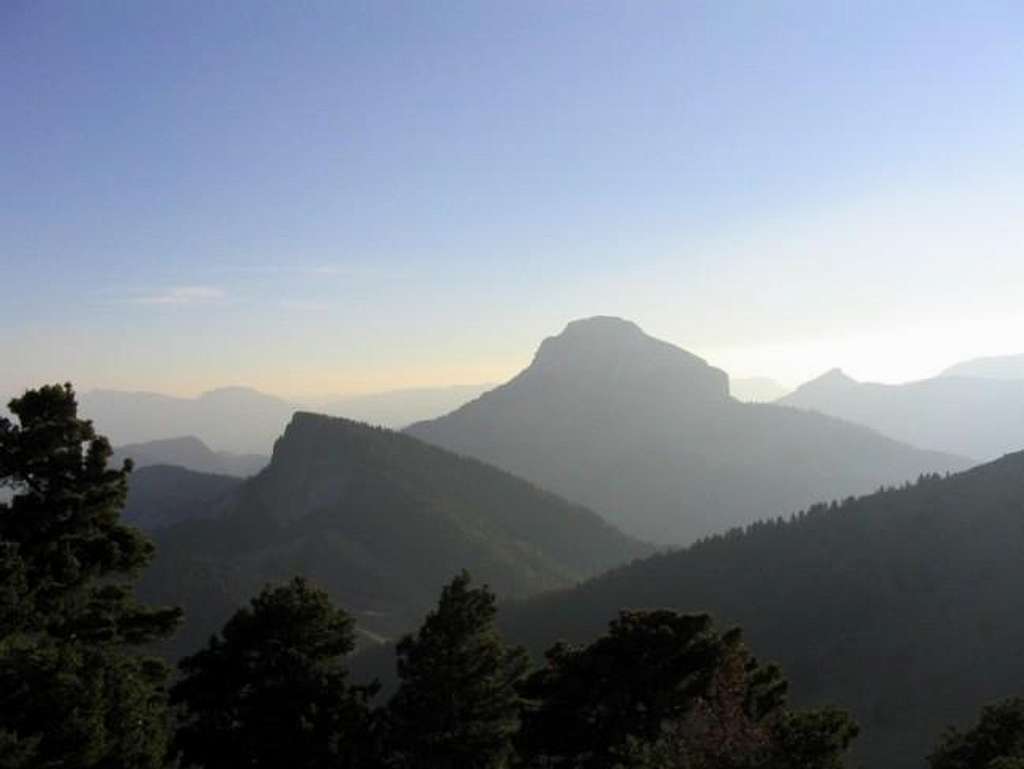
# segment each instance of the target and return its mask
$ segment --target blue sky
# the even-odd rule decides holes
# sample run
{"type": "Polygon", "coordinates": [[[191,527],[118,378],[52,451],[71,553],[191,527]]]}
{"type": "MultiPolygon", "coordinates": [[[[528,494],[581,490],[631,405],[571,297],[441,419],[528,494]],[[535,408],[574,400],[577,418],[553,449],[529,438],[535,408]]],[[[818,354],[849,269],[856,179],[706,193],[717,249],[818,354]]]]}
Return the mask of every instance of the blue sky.
{"type": "Polygon", "coordinates": [[[794,383],[837,365],[860,377],[891,381],[927,376],[959,358],[1024,350],[1024,9],[1019,2],[534,3],[8,2],[0,4],[0,224],[2,392],[68,377],[79,384],[190,393],[221,384],[247,384],[290,395],[499,380],[526,364],[537,343],[576,316],[619,314],[739,375],[764,374],[794,383]]]}

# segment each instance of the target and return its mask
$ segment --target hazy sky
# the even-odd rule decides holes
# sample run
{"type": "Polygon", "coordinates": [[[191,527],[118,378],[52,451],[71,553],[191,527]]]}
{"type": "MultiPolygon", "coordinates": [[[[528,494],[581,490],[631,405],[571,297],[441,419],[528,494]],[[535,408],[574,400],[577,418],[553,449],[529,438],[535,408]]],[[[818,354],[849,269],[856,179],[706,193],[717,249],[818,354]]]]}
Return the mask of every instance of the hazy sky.
{"type": "Polygon", "coordinates": [[[1024,351],[1024,4],[1008,2],[436,2],[0,2],[0,392],[69,377],[79,384],[190,393],[221,384],[247,384],[288,395],[500,380],[526,364],[537,343],[576,316],[620,314],[738,375],[765,374],[793,384],[837,365],[858,377],[891,381],[927,376],[965,356],[1024,351]]]}

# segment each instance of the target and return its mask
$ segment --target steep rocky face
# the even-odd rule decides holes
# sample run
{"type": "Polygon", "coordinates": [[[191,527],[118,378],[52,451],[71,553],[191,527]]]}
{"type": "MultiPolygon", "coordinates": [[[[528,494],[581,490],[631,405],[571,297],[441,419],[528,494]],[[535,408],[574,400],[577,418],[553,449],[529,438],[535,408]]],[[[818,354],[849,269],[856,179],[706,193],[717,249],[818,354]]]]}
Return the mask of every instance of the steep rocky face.
{"type": "MultiPolygon", "coordinates": [[[[409,433],[448,449],[489,462],[594,509],[628,533],[659,544],[683,544],[728,527],[792,511],[821,497],[844,496],[915,477],[922,472],[961,469],[969,463],[959,458],[915,450],[860,427],[823,416],[765,404],[742,404],[729,396],[728,375],[687,351],[649,336],[631,322],[601,316],[570,323],[563,332],[542,342],[531,365],[512,380],[445,416],[409,427],[409,433]]],[[[845,377],[839,372],[829,377],[840,383],[845,377]]]]}

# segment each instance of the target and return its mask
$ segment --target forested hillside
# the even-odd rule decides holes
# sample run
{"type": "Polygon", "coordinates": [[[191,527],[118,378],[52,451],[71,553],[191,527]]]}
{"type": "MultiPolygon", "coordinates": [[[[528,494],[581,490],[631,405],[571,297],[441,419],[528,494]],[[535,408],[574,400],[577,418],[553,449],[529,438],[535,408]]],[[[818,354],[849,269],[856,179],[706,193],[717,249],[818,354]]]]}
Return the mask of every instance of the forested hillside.
{"type": "Polygon", "coordinates": [[[686,611],[708,611],[722,623],[741,625],[763,656],[781,662],[791,678],[794,697],[801,704],[843,703],[863,727],[860,750],[866,766],[919,767],[929,745],[948,723],[965,723],[982,703],[1018,692],[1024,680],[1024,457],[1023,452],[948,478],[929,476],[912,485],[830,505],[818,505],[788,520],[772,520],[708,539],[684,550],[647,559],[596,578],[573,590],[539,597],[505,612],[504,627],[511,638],[539,652],[554,636],[580,642],[598,633],[608,614],[622,608],[669,607],[686,611]]]}
{"type": "Polygon", "coordinates": [[[141,585],[148,600],[184,606],[187,620],[174,650],[192,648],[266,582],[284,580],[295,574],[305,575],[327,588],[335,599],[356,615],[361,631],[388,636],[413,626],[447,577],[460,568],[469,568],[504,597],[523,596],[550,588],[566,586],[653,550],[614,529],[595,514],[482,463],[457,456],[404,435],[342,419],[298,413],[278,441],[269,467],[234,491],[229,501],[216,500],[217,516],[180,513],[191,520],[155,532],[158,557],[141,585]]]}

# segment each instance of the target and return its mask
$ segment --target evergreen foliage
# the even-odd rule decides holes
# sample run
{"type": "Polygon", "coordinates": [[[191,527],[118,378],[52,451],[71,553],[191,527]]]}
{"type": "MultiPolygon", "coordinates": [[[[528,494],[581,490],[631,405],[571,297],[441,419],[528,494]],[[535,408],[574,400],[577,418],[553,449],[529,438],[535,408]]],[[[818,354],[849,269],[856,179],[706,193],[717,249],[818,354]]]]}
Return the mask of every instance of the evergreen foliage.
{"type": "Polygon", "coordinates": [[[841,711],[794,713],[785,710],[786,684],[777,666],[759,664],[748,652],[737,629],[719,634],[707,615],[685,615],[667,610],[623,612],[611,623],[607,634],[585,646],[557,645],[547,652],[546,666],[531,676],[523,690],[530,704],[525,710],[518,744],[529,765],[565,769],[611,769],[618,767],[661,769],[736,769],[754,767],[797,767],[827,769],[837,766],[858,729],[841,711]]]}
{"type": "Polygon", "coordinates": [[[417,634],[404,637],[397,647],[397,667],[401,683],[386,712],[395,765],[412,769],[498,769],[509,765],[512,736],[517,729],[520,700],[517,687],[527,672],[528,660],[524,649],[506,647],[495,629],[495,595],[485,587],[471,587],[470,575],[464,571],[444,588],[437,608],[429,614],[417,634]]]}
{"type": "Polygon", "coordinates": [[[572,590],[547,594],[504,609],[499,623],[508,638],[539,654],[555,637],[582,643],[600,633],[606,619],[622,607],[667,607],[711,613],[719,622],[739,625],[761,655],[780,662],[790,682],[793,701],[801,707],[837,703],[850,710],[864,731],[853,752],[867,766],[917,767],[944,724],[969,718],[983,703],[1014,695],[1024,677],[1024,558],[1024,452],[950,477],[926,476],[915,483],[838,503],[817,505],[787,520],[770,520],[708,539],[684,550],[657,555],[602,575],[572,590]]]}
{"type": "Polygon", "coordinates": [[[136,602],[132,594],[132,581],[153,556],[153,545],[139,532],[118,522],[125,499],[130,462],[119,469],[106,467],[112,451],[106,438],[97,436],[90,422],[78,418],[76,397],[70,385],[53,385],[31,390],[8,404],[17,422],[0,417],[0,485],[10,490],[10,499],[0,506],[0,767],[72,766],[81,769],[148,769],[163,766],[168,738],[168,717],[164,687],[168,669],[162,662],[139,655],[130,648],[169,635],[180,620],[179,609],[152,609],[136,602]]]}
{"type": "Polygon", "coordinates": [[[265,589],[227,622],[221,634],[210,639],[206,648],[180,662],[182,678],[172,689],[172,702],[183,707],[183,719],[175,739],[185,762],[209,769],[233,769],[237,767],[314,769],[363,766],[369,752],[370,733],[368,701],[376,687],[350,686],[344,658],[354,649],[354,624],[352,618],[332,605],[327,594],[297,577],[285,586],[265,589]]]}
{"type": "Polygon", "coordinates": [[[949,728],[929,758],[930,769],[1019,769],[1024,766],[1024,698],[1011,698],[983,708],[978,724],[965,732],[954,728],[949,728]]]}

